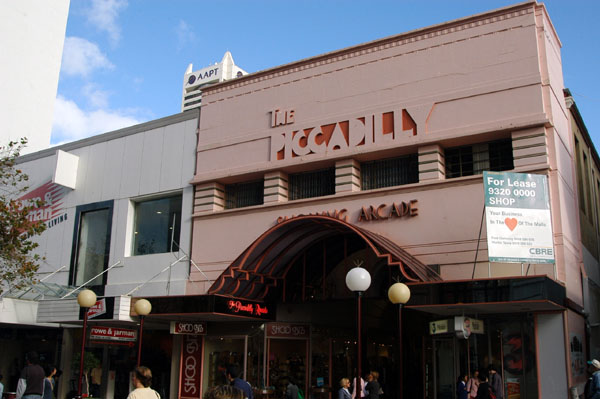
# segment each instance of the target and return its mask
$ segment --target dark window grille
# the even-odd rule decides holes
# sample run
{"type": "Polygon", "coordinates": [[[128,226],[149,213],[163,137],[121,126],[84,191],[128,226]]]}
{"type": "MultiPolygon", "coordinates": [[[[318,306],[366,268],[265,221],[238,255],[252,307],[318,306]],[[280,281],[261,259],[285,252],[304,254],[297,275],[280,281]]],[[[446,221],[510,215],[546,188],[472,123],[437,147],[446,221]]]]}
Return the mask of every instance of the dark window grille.
{"type": "Polygon", "coordinates": [[[418,166],[418,154],[412,154],[407,156],[374,161],[361,164],[361,171],[362,189],[367,190],[400,185],[418,182],[419,177],[418,166]]]}
{"type": "Polygon", "coordinates": [[[288,193],[290,201],[299,199],[317,197],[335,194],[335,167],[311,172],[291,174],[288,177],[289,184],[288,193]]]}
{"type": "Polygon", "coordinates": [[[262,180],[252,182],[233,184],[225,186],[225,209],[232,209],[264,204],[264,182],[262,180]]]}
{"type": "Polygon", "coordinates": [[[514,168],[512,149],[512,139],[505,139],[492,142],[452,148],[448,148],[445,152],[446,174],[446,178],[453,178],[457,177],[481,174],[485,171],[499,171],[510,170],[514,168]]]}

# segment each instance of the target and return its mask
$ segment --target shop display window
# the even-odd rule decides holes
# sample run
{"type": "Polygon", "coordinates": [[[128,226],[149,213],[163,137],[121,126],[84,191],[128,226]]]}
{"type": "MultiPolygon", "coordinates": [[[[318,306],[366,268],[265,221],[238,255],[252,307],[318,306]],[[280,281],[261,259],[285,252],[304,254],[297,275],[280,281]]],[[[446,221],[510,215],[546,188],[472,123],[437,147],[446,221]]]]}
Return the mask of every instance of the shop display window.
{"type": "Polygon", "coordinates": [[[238,364],[243,371],[245,365],[244,362],[244,356],[246,344],[246,337],[218,337],[205,337],[204,344],[204,360],[203,364],[205,365],[203,372],[203,394],[210,388],[214,386],[227,384],[225,372],[227,364],[238,364]]]}
{"type": "Polygon", "coordinates": [[[299,388],[306,392],[307,362],[308,340],[290,339],[269,339],[268,372],[269,378],[268,385],[275,387],[275,397],[283,397],[290,377],[295,381],[299,388]]]}

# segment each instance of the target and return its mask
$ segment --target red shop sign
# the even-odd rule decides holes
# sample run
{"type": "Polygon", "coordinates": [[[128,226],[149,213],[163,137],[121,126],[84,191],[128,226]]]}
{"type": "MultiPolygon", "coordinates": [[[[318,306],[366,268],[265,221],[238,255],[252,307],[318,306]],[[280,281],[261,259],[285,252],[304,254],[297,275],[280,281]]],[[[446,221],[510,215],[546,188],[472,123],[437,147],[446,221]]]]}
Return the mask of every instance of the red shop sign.
{"type": "Polygon", "coordinates": [[[309,338],[309,326],[305,325],[292,324],[284,323],[267,323],[266,328],[266,333],[267,337],[275,337],[298,338],[309,338]]]}
{"type": "Polygon", "coordinates": [[[180,369],[179,396],[180,399],[200,399],[202,395],[201,390],[201,373],[202,351],[202,337],[195,335],[184,335],[182,344],[180,369]]]}
{"type": "Polygon", "coordinates": [[[202,335],[206,335],[207,331],[206,322],[178,322],[172,321],[170,330],[171,334],[183,334],[202,335]]]}

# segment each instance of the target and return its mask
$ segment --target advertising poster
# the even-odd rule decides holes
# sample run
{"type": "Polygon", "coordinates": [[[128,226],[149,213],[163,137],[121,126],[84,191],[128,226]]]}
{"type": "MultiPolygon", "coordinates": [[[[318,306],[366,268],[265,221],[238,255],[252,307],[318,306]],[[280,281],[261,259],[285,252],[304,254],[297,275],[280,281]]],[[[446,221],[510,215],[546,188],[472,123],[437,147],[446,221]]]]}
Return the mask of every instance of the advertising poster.
{"type": "Polygon", "coordinates": [[[496,172],[485,172],[484,181],[488,250],[490,262],[523,263],[554,263],[554,250],[547,180],[545,175],[496,172]]]}

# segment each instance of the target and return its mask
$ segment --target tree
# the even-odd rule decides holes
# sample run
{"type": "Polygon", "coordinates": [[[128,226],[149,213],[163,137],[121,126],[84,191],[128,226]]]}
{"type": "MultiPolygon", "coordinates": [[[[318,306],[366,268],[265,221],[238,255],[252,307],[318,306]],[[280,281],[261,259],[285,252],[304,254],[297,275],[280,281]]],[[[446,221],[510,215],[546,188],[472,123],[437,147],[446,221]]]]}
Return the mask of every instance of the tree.
{"type": "Polygon", "coordinates": [[[35,275],[43,258],[32,251],[39,245],[32,239],[46,230],[46,223],[40,220],[36,221],[30,215],[36,209],[45,205],[41,199],[25,201],[19,200],[20,195],[28,190],[27,182],[30,177],[17,167],[16,159],[28,141],[24,138],[17,142],[11,141],[5,146],[0,146],[0,294],[9,289],[21,289],[35,283],[35,275]]]}

